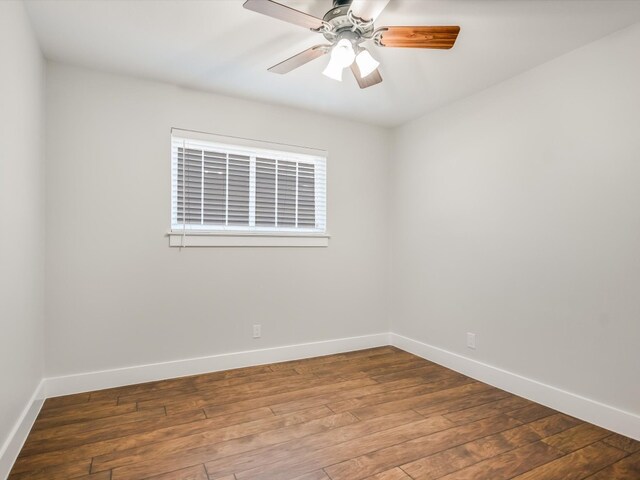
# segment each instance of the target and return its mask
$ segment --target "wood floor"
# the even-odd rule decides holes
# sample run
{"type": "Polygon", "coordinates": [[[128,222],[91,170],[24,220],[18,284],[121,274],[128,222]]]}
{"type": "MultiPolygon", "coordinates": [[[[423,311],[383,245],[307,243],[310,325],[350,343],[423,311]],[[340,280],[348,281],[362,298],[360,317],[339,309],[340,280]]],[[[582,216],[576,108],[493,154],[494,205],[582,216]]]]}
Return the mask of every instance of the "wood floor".
{"type": "Polygon", "coordinates": [[[392,347],[385,347],[317,358],[228,371],[55,398],[47,400],[10,475],[10,479],[157,480],[285,480],[355,480],[464,479],[468,480],[539,479],[640,480],[640,443],[476,381],[392,347]]]}

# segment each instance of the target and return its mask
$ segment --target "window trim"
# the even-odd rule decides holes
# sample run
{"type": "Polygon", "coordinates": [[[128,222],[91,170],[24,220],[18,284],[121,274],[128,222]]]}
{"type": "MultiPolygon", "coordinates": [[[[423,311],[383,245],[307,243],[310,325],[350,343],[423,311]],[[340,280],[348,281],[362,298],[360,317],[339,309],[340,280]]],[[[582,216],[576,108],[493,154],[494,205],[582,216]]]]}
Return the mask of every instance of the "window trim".
{"type": "MultiPolygon", "coordinates": [[[[330,237],[327,227],[327,204],[325,195],[324,208],[324,232],[313,228],[280,227],[277,231],[270,227],[251,226],[253,227],[225,226],[211,230],[205,225],[188,225],[184,228],[177,228],[173,208],[173,189],[174,177],[171,173],[171,227],[167,234],[170,247],[206,247],[229,246],[249,247],[253,246],[296,247],[327,247],[330,237]]],[[[174,138],[184,139],[188,141],[201,142],[222,148],[226,151],[255,158],[257,154],[265,154],[276,160],[299,161],[310,163],[322,162],[325,179],[324,192],[326,196],[326,174],[327,152],[319,149],[218,135],[195,131],[171,128],[171,164],[173,173],[173,152],[174,138]]]]}
{"type": "Polygon", "coordinates": [[[305,233],[292,234],[262,233],[258,234],[252,233],[240,234],[223,232],[201,231],[201,232],[190,230],[185,231],[171,230],[168,233],[170,247],[254,247],[258,246],[269,247],[328,247],[330,235],[326,234],[317,234],[305,233]]]}

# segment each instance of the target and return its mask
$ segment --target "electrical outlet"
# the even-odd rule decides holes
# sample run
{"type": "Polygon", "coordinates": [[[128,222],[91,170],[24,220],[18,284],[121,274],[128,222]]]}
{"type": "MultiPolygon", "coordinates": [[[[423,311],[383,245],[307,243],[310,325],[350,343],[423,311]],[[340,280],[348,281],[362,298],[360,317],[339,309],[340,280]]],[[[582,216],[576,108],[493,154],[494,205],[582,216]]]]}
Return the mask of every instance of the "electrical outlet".
{"type": "Polygon", "coordinates": [[[471,349],[476,349],[476,335],[477,334],[468,332],[467,335],[467,347],[471,349]]]}
{"type": "Polygon", "coordinates": [[[261,336],[261,325],[257,324],[256,324],[254,325],[253,326],[253,338],[260,338],[261,336]]]}

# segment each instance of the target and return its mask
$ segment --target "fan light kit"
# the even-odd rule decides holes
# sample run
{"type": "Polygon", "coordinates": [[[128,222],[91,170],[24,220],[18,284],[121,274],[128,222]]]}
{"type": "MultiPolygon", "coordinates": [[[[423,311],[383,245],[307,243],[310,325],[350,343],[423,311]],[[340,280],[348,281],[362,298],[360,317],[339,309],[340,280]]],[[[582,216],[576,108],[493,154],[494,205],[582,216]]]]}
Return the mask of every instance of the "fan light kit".
{"type": "Polygon", "coordinates": [[[349,40],[341,39],[331,50],[330,60],[326,68],[323,72],[324,75],[335,80],[340,81],[342,80],[343,69],[350,66],[354,61],[356,57],[353,46],[349,40]]]}
{"type": "Polygon", "coordinates": [[[271,0],[247,0],[244,4],[245,8],[274,18],[298,25],[323,35],[329,44],[316,45],[270,68],[273,73],[285,74],[323,55],[330,54],[330,60],[323,72],[324,76],[341,82],[344,69],[349,66],[361,89],[383,82],[378,68],[380,64],[362,44],[367,41],[371,41],[378,47],[420,48],[435,49],[448,49],[453,48],[460,30],[459,26],[387,26],[375,28],[373,24],[390,0],[333,0],[333,6],[321,19],[271,0]]]}

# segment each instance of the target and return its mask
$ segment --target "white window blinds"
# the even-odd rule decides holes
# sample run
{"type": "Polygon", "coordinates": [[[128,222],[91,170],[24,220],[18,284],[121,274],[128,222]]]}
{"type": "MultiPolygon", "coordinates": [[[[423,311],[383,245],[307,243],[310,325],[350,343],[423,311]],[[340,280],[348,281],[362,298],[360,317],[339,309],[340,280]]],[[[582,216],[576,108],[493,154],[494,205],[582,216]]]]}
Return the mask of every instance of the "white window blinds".
{"type": "Polygon", "coordinates": [[[172,230],[188,230],[267,233],[279,232],[326,233],[326,157],[215,143],[172,136],[172,230]]]}

